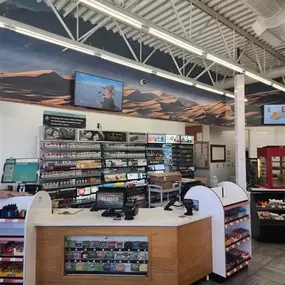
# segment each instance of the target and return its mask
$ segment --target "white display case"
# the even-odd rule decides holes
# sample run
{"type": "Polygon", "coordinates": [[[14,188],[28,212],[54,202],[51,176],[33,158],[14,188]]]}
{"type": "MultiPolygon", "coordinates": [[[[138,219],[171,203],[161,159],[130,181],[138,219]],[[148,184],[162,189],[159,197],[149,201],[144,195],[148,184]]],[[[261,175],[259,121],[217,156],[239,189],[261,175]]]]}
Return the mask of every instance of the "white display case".
{"type": "Polygon", "coordinates": [[[229,182],[220,182],[216,188],[210,188],[203,186],[196,186],[190,189],[185,196],[185,199],[193,199],[198,208],[200,213],[209,213],[212,217],[212,235],[213,273],[219,277],[226,278],[230,276],[248,265],[252,255],[251,232],[250,207],[248,197],[245,191],[235,183],[229,182]]]}

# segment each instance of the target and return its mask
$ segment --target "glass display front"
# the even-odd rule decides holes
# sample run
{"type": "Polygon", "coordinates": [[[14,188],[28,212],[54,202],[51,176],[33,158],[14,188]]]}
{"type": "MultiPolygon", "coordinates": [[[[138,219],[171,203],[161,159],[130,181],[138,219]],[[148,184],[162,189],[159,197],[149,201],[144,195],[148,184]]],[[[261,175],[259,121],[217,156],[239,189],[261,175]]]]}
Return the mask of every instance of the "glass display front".
{"type": "Polygon", "coordinates": [[[65,262],[64,266],[65,270],[65,275],[83,274],[88,275],[96,274],[115,275],[119,275],[146,276],[148,272],[148,237],[144,236],[67,236],[65,239],[65,262]]]}
{"type": "Polygon", "coordinates": [[[260,185],[267,185],[267,169],[266,158],[264,157],[260,157],[258,160],[258,173],[259,181],[260,185]]]}
{"type": "Polygon", "coordinates": [[[281,156],[275,156],[277,157],[272,157],[272,183],[273,187],[281,187],[285,186],[285,157],[281,156]]]}

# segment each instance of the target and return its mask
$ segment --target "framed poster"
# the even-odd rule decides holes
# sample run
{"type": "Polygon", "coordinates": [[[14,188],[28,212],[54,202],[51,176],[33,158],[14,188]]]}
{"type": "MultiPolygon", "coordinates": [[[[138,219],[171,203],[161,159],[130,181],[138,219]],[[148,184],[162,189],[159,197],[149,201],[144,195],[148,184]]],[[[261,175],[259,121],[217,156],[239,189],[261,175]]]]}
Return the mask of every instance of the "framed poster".
{"type": "Polygon", "coordinates": [[[210,146],[211,156],[211,162],[226,162],[226,145],[212,145],[210,146]]]}
{"type": "Polygon", "coordinates": [[[147,141],[149,143],[165,143],[165,135],[161,134],[148,134],[147,141]]]}
{"type": "Polygon", "coordinates": [[[169,144],[174,143],[180,143],[180,135],[176,135],[172,134],[174,135],[166,135],[166,143],[171,143],[169,144]]]}

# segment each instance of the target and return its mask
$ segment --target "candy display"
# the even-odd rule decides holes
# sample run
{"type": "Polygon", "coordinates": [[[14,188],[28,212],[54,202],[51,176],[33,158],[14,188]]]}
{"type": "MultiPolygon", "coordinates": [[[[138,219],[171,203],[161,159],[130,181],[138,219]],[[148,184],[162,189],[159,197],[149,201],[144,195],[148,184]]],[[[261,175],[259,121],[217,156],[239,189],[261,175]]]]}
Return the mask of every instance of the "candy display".
{"type": "Polygon", "coordinates": [[[8,218],[15,219],[21,219],[25,218],[26,214],[26,210],[19,210],[16,204],[9,204],[0,209],[0,218],[5,218],[10,219],[8,218]]]}
{"type": "Polygon", "coordinates": [[[259,207],[270,208],[274,209],[276,208],[281,209],[285,209],[285,201],[281,199],[268,199],[270,200],[262,201],[256,201],[256,206],[259,207]]]}
{"type": "Polygon", "coordinates": [[[226,253],[226,270],[228,271],[232,269],[246,261],[250,259],[250,254],[246,252],[235,248],[236,249],[231,249],[230,251],[226,253]]]}
{"type": "Polygon", "coordinates": [[[241,218],[247,216],[246,209],[245,209],[241,207],[239,207],[229,210],[225,211],[225,223],[241,218]]]}
{"type": "Polygon", "coordinates": [[[21,263],[0,263],[0,277],[7,277],[22,278],[23,276],[23,264],[21,263]]]}
{"type": "Polygon", "coordinates": [[[22,242],[15,242],[9,241],[11,242],[4,243],[0,243],[0,254],[3,256],[23,256],[24,247],[24,243],[22,242]]]}
{"type": "Polygon", "coordinates": [[[258,211],[258,216],[260,220],[285,220],[285,214],[279,214],[266,211],[258,211]]]}
{"type": "Polygon", "coordinates": [[[116,241],[115,239],[109,240],[78,240],[67,238],[65,241],[65,270],[66,274],[115,274],[146,275],[148,268],[148,242],[139,240],[129,241],[116,241]]]}
{"type": "Polygon", "coordinates": [[[228,246],[246,237],[250,236],[250,234],[249,230],[243,228],[239,228],[237,229],[236,229],[231,232],[226,233],[225,239],[225,243],[227,247],[228,246]]]}

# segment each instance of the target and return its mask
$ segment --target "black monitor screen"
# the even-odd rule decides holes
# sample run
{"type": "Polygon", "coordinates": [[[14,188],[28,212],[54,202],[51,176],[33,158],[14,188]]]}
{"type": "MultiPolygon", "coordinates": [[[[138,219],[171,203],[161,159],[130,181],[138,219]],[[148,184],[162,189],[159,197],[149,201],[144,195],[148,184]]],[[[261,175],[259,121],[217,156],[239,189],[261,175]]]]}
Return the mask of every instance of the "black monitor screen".
{"type": "Polygon", "coordinates": [[[117,189],[113,191],[107,190],[99,190],[96,194],[96,207],[98,210],[109,209],[123,209],[125,201],[125,192],[126,191],[117,189]]]}
{"type": "Polygon", "coordinates": [[[85,74],[80,72],[76,72],[75,79],[75,105],[80,106],[111,111],[121,111],[122,109],[123,92],[124,88],[124,83],[119,81],[101,77],[93,75],[85,74]]]}

